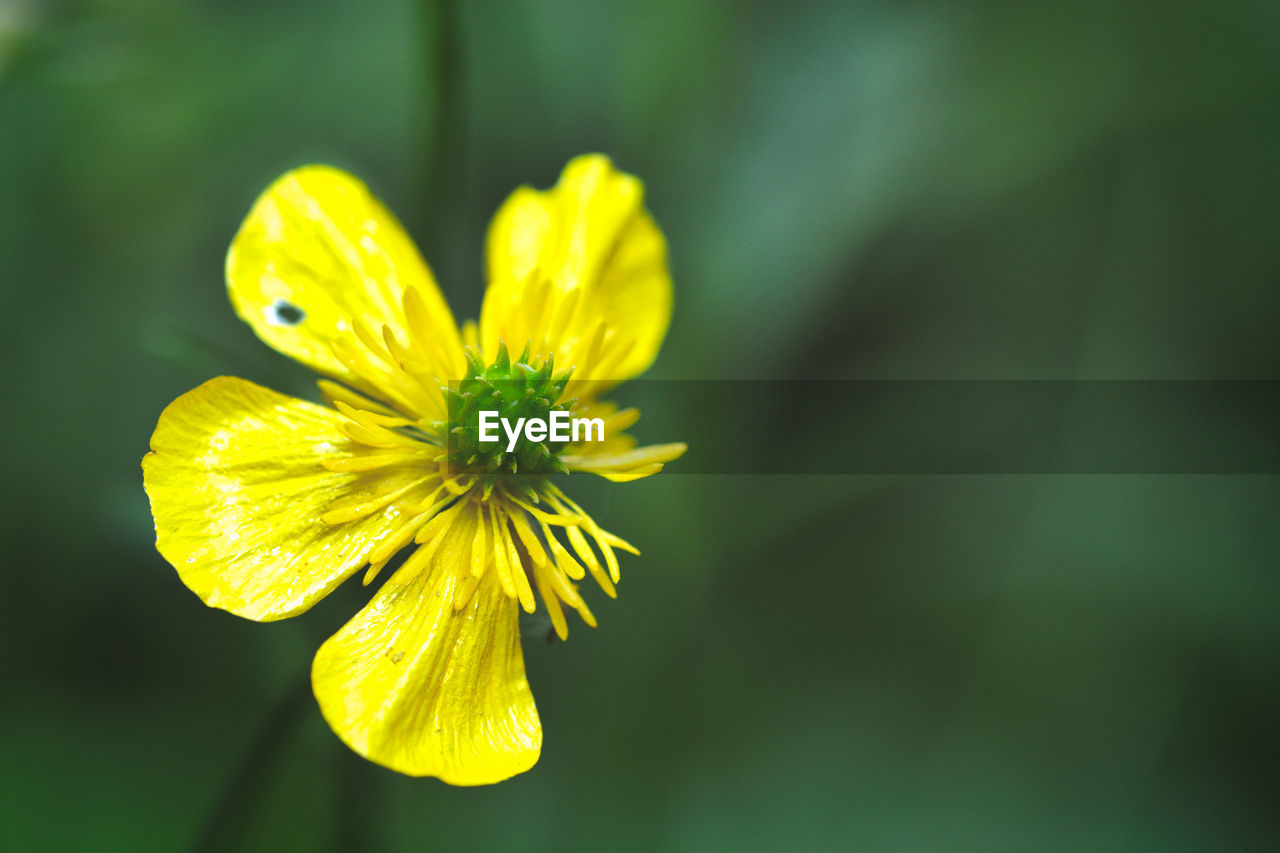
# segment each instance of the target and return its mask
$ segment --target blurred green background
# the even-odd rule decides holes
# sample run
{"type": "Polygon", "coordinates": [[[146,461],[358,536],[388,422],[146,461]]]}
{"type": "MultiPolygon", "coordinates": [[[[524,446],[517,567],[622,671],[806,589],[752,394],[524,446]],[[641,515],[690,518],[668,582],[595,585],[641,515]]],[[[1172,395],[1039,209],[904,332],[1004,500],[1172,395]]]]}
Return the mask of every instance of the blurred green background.
{"type": "MultiPolygon", "coordinates": [[[[652,378],[1276,378],[1280,297],[1280,7],[1261,3],[1063,4],[618,2],[490,3],[0,2],[0,351],[3,355],[0,545],[0,848],[7,850],[805,850],[1273,850],[1279,848],[1280,485],[1273,476],[753,477],[667,474],[631,485],[572,484],[606,525],[645,551],[626,563],[618,602],[591,595],[601,628],[575,627],[567,645],[525,636],[527,665],[545,728],[544,756],[533,771],[494,787],[467,790],[398,776],[354,757],[328,732],[304,684],[314,650],[369,594],[356,585],[295,620],[261,626],[204,607],[157,554],[139,464],[160,409],[205,378],[228,373],[310,397],[311,377],[260,343],[230,310],[220,272],[229,239],[257,193],[288,167],[319,160],[355,171],[395,210],[426,251],[459,318],[476,315],[483,289],[481,243],[489,214],[516,184],[550,185],[569,156],[599,149],[647,181],[650,207],[668,234],[678,295],[674,324],[652,378]]],[[[640,421],[640,438],[665,442],[697,406],[640,421]]]]}

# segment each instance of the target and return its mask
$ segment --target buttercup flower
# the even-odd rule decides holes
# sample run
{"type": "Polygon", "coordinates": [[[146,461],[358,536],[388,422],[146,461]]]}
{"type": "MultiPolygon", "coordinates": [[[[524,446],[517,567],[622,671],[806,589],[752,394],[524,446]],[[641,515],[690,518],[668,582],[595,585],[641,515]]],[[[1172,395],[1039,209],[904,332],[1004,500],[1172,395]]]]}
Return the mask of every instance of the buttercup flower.
{"type": "Polygon", "coordinates": [[[312,684],[321,712],[338,736],[358,754],[400,772],[465,785],[494,783],[531,768],[541,752],[541,726],[524,670],[518,626],[518,609],[533,612],[540,597],[560,638],[568,637],[565,604],[594,628],[595,620],[574,583],[589,574],[612,597],[620,575],[616,550],[639,552],[599,525],[555,483],[554,473],[581,470],[621,482],[651,475],[685,451],[683,443],[640,447],[624,431],[639,415],[602,400],[602,393],[652,364],[668,325],[672,299],[664,238],[644,206],[642,184],[597,154],[570,161],[553,190],[518,189],[500,208],[487,234],[487,288],[479,323],[458,328],[429,270],[402,228],[358,180],[333,168],[312,165],[283,175],[258,199],[233,241],[225,268],[234,310],[271,346],[330,378],[318,382],[328,406],[303,401],[238,378],[218,377],[179,397],[163,411],[142,464],[161,553],[203,602],[250,619],[268,621],[300,614],[363,567],[366,585],[401,551],[409,554],[362,610],[319,648],[312,666],[312,684]],[[514,419],[564,412],[604,421],[604,441],[480,441],[475,420],[483,408],[514,419]]]}

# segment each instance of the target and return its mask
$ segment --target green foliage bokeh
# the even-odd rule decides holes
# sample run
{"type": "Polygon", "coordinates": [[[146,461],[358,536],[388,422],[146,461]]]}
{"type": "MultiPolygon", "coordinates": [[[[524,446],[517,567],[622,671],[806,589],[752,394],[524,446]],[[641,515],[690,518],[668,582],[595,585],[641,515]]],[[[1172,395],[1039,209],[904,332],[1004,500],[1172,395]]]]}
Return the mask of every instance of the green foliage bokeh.
{"type": "MultiPolygon", "coordinates": [[[[585,482],[580,493],[604,523],[645,552],[624,562],[619,601],[591,598],[601,628],[574,625],[568,644],[525,636],[528,670],[545,728],[544,755],[534,771],[489,789],[402,778],[355,758],[327,730],[304,686],[313,651],[368,595],[356,586],[293,621],[259,626],[204,607],[157,554],[138,463],[162,407],[206,378],[228,373],[310,397],[307,371],[266,349],[231,312],[221,278],[225,248],[252,200],[278,173],[307,162],[331,162],[363,177],[420,241],[458,317],[476,316],[483,287],[482,240],[489,215],[517,184],[550,185],[569,156],[600,149],[647,182],[650,206],[669,238],[678,299],[671,334],[651,375],[663,378],[1274,378],[1278,362],[1280,13],[1257,3],[1070,4],[591,2],[558,3],[0,3],[0,347],[3,369],[0,535],[0,850],[338,849],[705,850],[1268,850],[1280,839],[1276,808],[1280,532],[1274,476],[757,477],[680,474],[614,487],[585,482]]],[[[648,442],[672,441],[690,411],[648,412],[635,431],[648,442]]]]}

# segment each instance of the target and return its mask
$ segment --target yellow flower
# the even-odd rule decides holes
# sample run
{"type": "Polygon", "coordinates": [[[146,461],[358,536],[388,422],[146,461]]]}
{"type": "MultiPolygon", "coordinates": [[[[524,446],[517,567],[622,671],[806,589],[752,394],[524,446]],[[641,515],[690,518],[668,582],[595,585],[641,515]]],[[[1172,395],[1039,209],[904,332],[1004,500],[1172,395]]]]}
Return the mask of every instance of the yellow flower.
{"type": "Polygon", "coordinates": [[[531,768],[541,750],[541,726],[525,675],[517,611],[535,611],[535,589],[561,639],[568,636],[563,604],[596,625],[575,583],[589,572],[610,597],[620,576],[615,550],[638,551],[600,527],[549,476],[560,470],[592,472],[618,482],[648,476],[685,451],[683,443],[640,447],[624,431],[639,415],[601,400],[602,393],[652,364],[668,325],[672,299],[664,238],[643,204],[643,186],[598,154],[570,161],[553,190],[517,189],[491,223],[487,244],[488,285],[479,323],[458,328],[428,268],[399,224],[356,178],[335,169],[313,165],[283,175],[258,199],[231,245],[226,266],[229,294],[237,312],[267,344],[331,378],[318,383],[329,406],[288,397],[239,378],[217,377],[175,400],[161,415],[142,466],[161,553],[203,602],[250,619],[268,621],[302,613],[362,567],[366,584],[402,550],[410,553],[363,609],[318,649],[311,680],[322,713],[337,735],[358,754],[400,772],[465,785],[494,783],[531,768]],[[473,417],[477,396],[516,416],[558,410],[605,420],[604,442],[521,442],[511,453],[480,447],[463,416],[473,417]]]}

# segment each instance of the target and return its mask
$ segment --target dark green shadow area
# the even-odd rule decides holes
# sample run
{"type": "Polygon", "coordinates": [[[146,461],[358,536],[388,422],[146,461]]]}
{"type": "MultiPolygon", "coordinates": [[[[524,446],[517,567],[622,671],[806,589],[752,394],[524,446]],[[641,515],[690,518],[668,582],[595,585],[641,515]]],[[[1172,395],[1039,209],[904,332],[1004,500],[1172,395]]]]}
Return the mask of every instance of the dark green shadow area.
{"type": "MultiPolygon", "coordinates": [[[[0,680],[0,850],[807,850],[1266,851],[1278,849],[1280,579],[1280,484],[1271,470],[1053,469],[823,468],[868,434],[900,453],[939,425],[856,393],[819,405],[831,418],[785,421],[793,382],[1278,380],[1280,12],[1259,3],[1068,4],[613,2],[532,3],[46,3],[0,2],[0,680]],[[546,733],[534,770],[493,788],[464,789],[399,776],[353,756],[326,727],[306,687],[312,654],[373,592],[354,581],[299,619],[258,625],[203,606],[158,554],[139,464],[160,411],[178,395],[220,374],[315,398],[309,373],[263,346],[230,309],[221,275],[228,243],[256,195],[287,168],[323,161],[359,174],[401,219],[430,259],[458,319],[477,316],[484,287],[484,234],[490,215],[516,185],[549,186],[570,156],[598,149],[646,181],[649,206],[668,237],[677,300],[672,326],[655,368],[617,397],[645,412],[633,431],[643,442],[695,441],[689,457],[653,479],[615,486],[574,474],[563,487],[644,556],[623,558],[619,600],[584,587],[600,628],[571,623],[568,643],[548,642],[542,614],[524,623],[527,667],[546,733]],[[700,457],[726,420],[709,392],[664,404],[663,384],[677,380],[755,383],[765,449],[738,436],[700,457]],[[773,471],[751,455],[782,452],[795,466],[773,471]]],[[[1251,428],[1234,439],[1205,397],[1190,412],[1139,394],[1126,447],[1140,450],[1143,425],[1172,423],[1168,447],[1274,463],[1275,435],[1251,428]]],[[[1054,394],[1052,420],[1089,437],[1107,411],[1054,394]]],[[[980,438],[1026,423],[1014,405],[963,421],[980,438]]],[[[1054,446],[1069,462],[1106,445],[1054,446]]]]}

